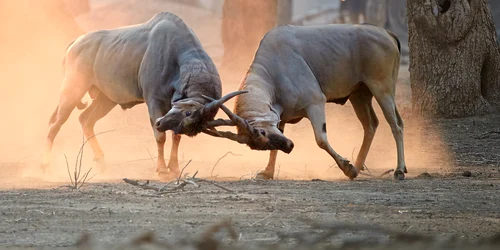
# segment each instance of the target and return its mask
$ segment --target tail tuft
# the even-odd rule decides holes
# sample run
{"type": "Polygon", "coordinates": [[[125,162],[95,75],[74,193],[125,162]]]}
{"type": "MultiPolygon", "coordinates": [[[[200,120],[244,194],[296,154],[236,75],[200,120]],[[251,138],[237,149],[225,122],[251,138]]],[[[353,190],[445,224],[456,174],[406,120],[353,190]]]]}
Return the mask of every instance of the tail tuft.
{"type": "Polygon", "coordinates": [[[80,101],[79,102],[76,106],[79,110],[82,110],[86,108],[88,104],[88,102],[84,102],[86,103],[80,101]]]}

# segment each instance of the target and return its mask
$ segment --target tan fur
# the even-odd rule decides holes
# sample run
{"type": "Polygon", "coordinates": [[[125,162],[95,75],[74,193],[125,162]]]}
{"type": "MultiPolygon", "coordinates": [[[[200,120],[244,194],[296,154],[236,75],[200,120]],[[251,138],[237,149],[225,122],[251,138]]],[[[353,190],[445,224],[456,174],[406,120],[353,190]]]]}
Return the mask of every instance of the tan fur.
{"type": "Polygon", "coordinates": [[[271,110],[272,96],[275,95],[266,88],[259,85],[265,83],[256,79],[250,79],[249,77],[251,70],[250,69],[240,84],[239,90],[248,90],[249,92],[243,95],[240,95],[235,98],[234,113],[240,117],[248,121],[251,126],[262,126],[271,125],[276,126],[279,121],[279,117],[273,112],[271,110]]]}

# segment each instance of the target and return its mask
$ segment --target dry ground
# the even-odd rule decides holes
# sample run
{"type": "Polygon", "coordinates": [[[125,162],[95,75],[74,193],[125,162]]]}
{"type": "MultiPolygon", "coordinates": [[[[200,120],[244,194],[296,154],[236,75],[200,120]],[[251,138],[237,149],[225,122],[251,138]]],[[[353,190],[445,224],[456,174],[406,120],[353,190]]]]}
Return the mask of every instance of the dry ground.
{"type": "MultiPolygon", "coordinates": [[[[48,173],[42,174],[37,166],[42,152],[46,121],[56,104],[57,99],[47,101],[47,114],[43,121],[32,121],[35,138],[20,140],[21,133],[5,133],[0,158],[0,245],[4,247],[67,248],[73,245],[83,232],[90,232],[98,243],[113,244],[148,231],[154,231],[160,239],[177,242],[186,235],[199,233],[212,224],[226,218],[232,218],[240,242],[255,244],[276,242],[276,232],[292,233],[308,228],[298,217],[333,223],[361,223],[381,226],[403,232],[443,236],[456,235],[460,238],[469,239],[491,236],[500,231],[500,115],[494,115],[464,119],[441,120],[430,122],[408,116],[410,94],[407,68],[402,67],[398,85],[397,102],[405,120],[405,139],[406,159],[409,172],[407,180],[395,183],[389,176],[377,179],[362,176],[354,181],[347,181],[328,155],[316,146],[309,122],[305,120],[295,125],[288,126],[285,133],[297,146],[290,155],[280,153],[278,157],[278,180],[267,182],[254,182],[250,178],[267,163],[268,152],[255,152],[244,146],[204,135],[182,139],[180,150],[181,165],[192,159],[185,171],[191,174],[199,170],[198,177],[211,178],[236,193],[230,193],[205,183],[199,188],[189,185],[182,191],[153,198],[154,192],[145,190],[123,183],[122,178],[156,181],[155,165],[156,151],[144,104],[126,112],[116,109],[96,125],[96,132],[113,131],[99,136],[108,164],[107,169],[98,169],[93,164],[89,147],[85,149],[83,168],[97,174],[92,182],[77,192],[58,187],[68,183],[64,153],[69,157],[71,168],[81,142],[81,131],[76,115],[72,115],[59,134],[54,147],[54,161],[48,173]],[[214,167],[217,160],[229,151],[237,155],[229,154],[214,167]],[[463,176],[464,171],[470,171],[470,177],[463,176]]],[[[362,137],[362,129],[350,105],[328,105],[328,135],[332,146],[342,155],[352,160],[359,149],[362,137]]],[[[146,20],[161,7],[157,5],[137,5],[120,8],[105,7],[89,16],[80,17],[86,29],[107,28],[146,20]],[[99,26],[95,22],[100,17],[108,20],[99,26]]],[[[396,159],[395,144],[387,124],[375,104],[381,122],[367,161],[368,168],[376,174],[395,167],[396,159]]],[[[188,8],[169,3],[170,10],[185,18],[197,33],[216,62],[221,54],[218,31],[209,29],[220,25],[220,20],[214,20],[206,13],[191,15],[188,8]]],[[[375,236],[369,232],[334,237],[332,242],[336,243],[358,237],[374,237],[379,240],[388,240],[386,236],[375,236]]],[[[224,83],[224,93],[234,91],[236,84],[224,83]]]]}
{"type": "MultiPolygon", "coordinates": [[[[0,246],[10,246],[64,247],[73,245],[82,232],[90,232],[100,243],[116,243],[146,231],[153,231],[161,238],[174,243],[184,236],[200,232],[210,225],[226,218],[232,218],[241,242],[273,242],[277,240],[276,232],[295,232],[303,229],[307,226],[296,219],[303,218],[336,223],[359,223],[383,226],[394,230],[430,235],[448,236],[452,234],[467,238],[491,236],[500,231],[499,192],[500,174],[497,167],[471,167],[473,177],[464,177],[458,173],[415,177],[399,183],[390,179],[371,179],[361,178],[355,181],[338,180],[332,181],[288,181],[255,182],[247,180],[219,183],[236,192],[230,193],[208,184],[199,187],[187,186],[185,191],[153,197],[154,191],[147,191],[122,183],[111,182],[90,184],[79,192],[63,189],[10,189],[0,191],[0,246]]],[[[20,166],[2,165],[2,173],[20,166]]],[[[366,236],[362,234],[349,236],[366,236]]]]}
{"type": "MultiPolygon", "coordinates": [[[[352,182],[325,172],[314,176],[315,180],[281,180],[265,182],[255,182],[244,176],[239,180],[238,175],[215,179],[218,183],[236,192],[230,193],[206,183],[198,188],[188,185],[185,190],[157,197],[154,191],[144,190],[124,183],[117,177],[91,183],[77,192],[58,187],[68,182],[44,181],[42,176],[18,178],[23,175],[23,169],[31,169],[22,163],[5,163],[0,166],[2,172],[0,198],[0,246],[68,247],[75,243],[83,232],[90,232],[99,243],[108,244],[117,243],[146,231],[154,231],[159,238],[175,243],[184,236],[199,233],[210,225],[226,218],[232,218],[242,243],[271,243],[277,240],[276,232],[292,233],[308,228],[299,218],[307,218],[319,221],[335,223],[357,223],[377,225],[403,232],[443,236],[456,235],[460,238],[471,239],[490,236],[500,232],[500,182],[499,135],[494,133],[499,116],[492,115],[486,117],[439,121],[439,127],[444,130],[444,145],[454,151],[454,160],[446,171],[427,171],[422,168],[410,169],[408,180],[397,182],[388,177],[377,179],[362,177],[352,182]],[[471,171],[471,177],[463,176],[464,171],[471,171]]],[[[356,237],[372,237],[383,241],[386,237],[362,233],[333,238],[333,243],[356,237]]],[[[154,179],[154,169],[148,162],[134,165],[150,170],[149,176],[154,179]]],[[[127,171],[128,165],[115,165],[111,169],[127,171]]],[[[210,163],[201,176],[208,176],[214,163],[210,163]]],[[[221,163],[230,159],[227,155],[216,168],[231,167],[221,163]]],[[[192,174],[201,164],[186,171],[192,174]]],[[[238,165],[232,165],[237,173],[238,165]]]]}

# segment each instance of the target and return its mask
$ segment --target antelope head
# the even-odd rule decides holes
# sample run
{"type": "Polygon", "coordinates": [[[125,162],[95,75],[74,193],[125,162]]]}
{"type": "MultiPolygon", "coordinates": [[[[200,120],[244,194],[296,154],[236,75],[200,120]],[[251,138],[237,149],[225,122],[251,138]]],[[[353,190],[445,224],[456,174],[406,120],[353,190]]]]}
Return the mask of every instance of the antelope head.
{"type": "Polygon", "coordinates": [[[172,103],[172,108],[164,116],[157,119],[155,125],[158,131],[163,132],[170,130],[177,134],[184,134],[190,136],[194,136],[206,129],[208,122],[213,121],[220,107],[227,101],[236,96],[248,92],[246,91],[237,91],[228,94],[217,100],[213,99],[209,103],[205,104],[190,99],[186,99],[175,102],[172,103]]]}

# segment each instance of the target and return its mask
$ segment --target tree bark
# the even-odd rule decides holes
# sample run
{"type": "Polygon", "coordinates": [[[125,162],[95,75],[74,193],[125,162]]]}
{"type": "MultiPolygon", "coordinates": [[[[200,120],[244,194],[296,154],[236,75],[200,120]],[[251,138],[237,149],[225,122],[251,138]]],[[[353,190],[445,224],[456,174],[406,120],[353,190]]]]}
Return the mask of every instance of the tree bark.
{"type": "Polygon", "coordinates": [[[221,69],[229,74],[222,74],[223,80],[231,82],[241,78],[249,66],[259,45],[260,41],[267,32],[276,26],[277,20],[277,6],[278,0],[224,0],[223,11],[222,29],[221,33],[224,50],[221,69]]]}
{"type": "MultiPolygon", "coordinates": [[[[380,0],[350,0],[348,1],[340,1],[339,11],[340,19],[340,23],[348,23],[355,24],[367,22],[366,20],[367,10],[366,5],[367,7],[368,2],[372,2],[369,4],[373,7],[376,7],[376,9],[371,9],[369,13],[371,21],[374,21],[379,18],[374,16],[379,16],[380,6],[373,3],[380,0]]],[[[377,25],[376,22],[372,24],[377,25]]],[[[375,21],[377,22],[380,20],[375,21]]],[[[385,16],[385,11],[384,14],[385,16]]]]}
{"type": "Polygon", "coordinates": [[[365,14],[365,22],[368,23],[382,27],[386,24],[388,16],[388,2],[384,0],[385,1],[377,0],[367,0],[364,12],[365,14]]]}
{"type": "Polygon", "coordinates": [[[289,24],[292,20],[292,0],[278,0],[277,3],[277,14],[276,24],[279,25],[289,24]]]}
{"type": "Polygon", "coordinates": [[[406,2],[403,0],[387,0],[387,21],[384,27],[392,32],[396,33],[401,43],[401,53],[406,58],[401,58],[401,63],[406,63],[407,58],[409,53],[408,44],[408,30],[406,12],[406,2]]]}
{"type": "Polygon", "coordinates": [[[487,0],[407,0],[407,13],[409,33],[410,63],[410,71],[413,111],[426,117],[442,117],[447,118],[473,116],[492,112],[500,107],[500,88],[499,69],[500,57],[495,28],[487,0]]]}

